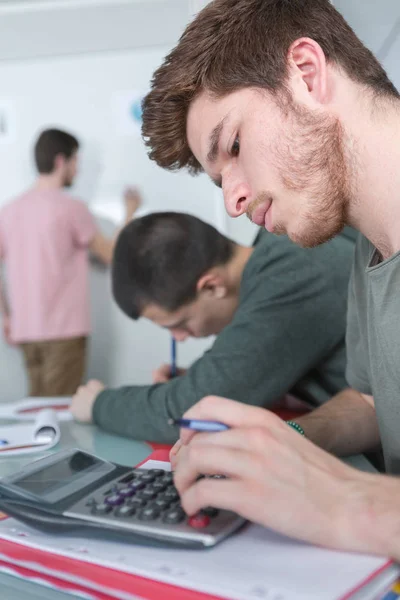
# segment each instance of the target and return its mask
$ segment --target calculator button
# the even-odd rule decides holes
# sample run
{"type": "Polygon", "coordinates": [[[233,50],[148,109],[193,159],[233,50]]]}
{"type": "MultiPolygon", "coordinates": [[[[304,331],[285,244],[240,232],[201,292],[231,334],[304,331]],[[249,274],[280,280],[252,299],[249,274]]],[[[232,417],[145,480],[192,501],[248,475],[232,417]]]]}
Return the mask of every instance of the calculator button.
{"type": "Polygon", "coordinates": [[[171,486],[167,488],[164,493],[164,497],[168,498],[171,501],[179,499],[179,495],[175,487],[173,486],[171,486]]]}
{"type": "Polygon", "coordinates": [[[169,484],[160,480],[162,479],[156,479],[151,485],[152,489],[153,489],[158,492],[164,491],[167,487],[168,485],[169,484]]]}
{"type": "Polygon", "coordinates": [[[144,472],[144,473],[140,475],[140,481],[143,482],[149,483],[154,481],[156,477],[151,471],[149,472],[144,472]]]}
{"type": "Polygon", "coordinates": [[[118,494],[114,494],[110,496],[107,496],[105,499],[105,503],[111,506],[117,506],[123,503],[124,502],[124,498],[118,494]]]}
{"type": "Polygon", "coordinates": [[[129,517],[133,515],[136,511],[136,506],[131,506],[125,505],[120,507],[115,511],[115,515],[119,517],[129,517]]]}
{"type": "Polygon", "coordinates": [[[146,500],[137,496],[135,496],[133,497],[128,499],[127,501],[127,505],[132,506],[138,507],[142,507],[145,506],[146,502],[146,500]]]}
{"type": "Polygon", "coordinates": [[[141,480],[135,480],[129,484],[129,488],[130,488],[135,491],[143,489],[145,487],[145,483],[140,481],[141,480]]]}
{"type": "Polygon", "coordinates": [[[118,481],[120,482],[118,483],[125,484],[130,483],[135,477],[135,473],[130,473],[124,477],[118,481]]]}
{"type": "Polygon", "coordinates": [[[157,480],[159,481],[168,484],[172,483],[173,481],[173,477],[172,473],[168,472],[164,472],[166,473],[157,480]]]}
{"type": "Polygon", "coordinates": [[[136,492],[136,490],[131,487],[127,487],[120,489],[119,492],[118,492],[121,497],[126,498],[133,496],[136,492]]]}
{"type": "Polygon", "coordinates": [[[140,512],[138,516],[140,520],[148,521],[155,520],[160,515],[160,511],[157,508],[150,506],[149,507],[143,508],[140,512]]]}
{"type": "Polygon", "coordinates": [[[98,515],[103,515],[107,514],[112,511],[112,507],[106,503],[103,503],[93,506],[91,513],[98,515]]]}
{"type": "Polygon", "coordinates": [[[204,528],[208,526],[210,522],[210,517],[204,514],[199,513],[189,518],[188,522],[189,526],[196,529],[200,529],[204,528]]]}
{"type": "Polygon", "coordinates": [[[216,517],[219,513],[218,509],[217,509],[213,507],[207,507],[200,512],[212,518],[216,517]]]}
{"type": "Polygon", "coordinates": [[[146,500],[150,500],[156,497],[157,493],[149,487],[138,492],[138,497],[146,500]]]}
{"type": "Polygon", "coordinates": [[[156,498],[152,504],[152,506],[154,506],[161,510],[163,510],[169,507],[170,505],[170,501],[167,499],[161,496],[160,496],[156,498]]]}
{"type": "Polygon", "coordinates": [[[105,496],[114,493],[112,494],[116,494],[117,493],[119,489],[117,485],[113,485],[111,488],[107,489],[104,493],[105,496]]]}
{"type": "Polygon", "coordinates": [[[178,507],[175,507],[171,509],[164,513],[162,521],[168,524],[177,524],[183,521],[186,517],[186,515],[182,508],[178,507]]]}
{"type": "Polygon", "coordinates": [[[96,502],[95,498],[91,498],[85,503],[85,507],[86,506],[92,507],[97,505],[97,500],[96,502]]]}
{"type": "Polygon", "coordinates": [[[150,471],[155,477],[159,477],[165,474],[165,471],[161,469],[151,469],[150,471]]]}

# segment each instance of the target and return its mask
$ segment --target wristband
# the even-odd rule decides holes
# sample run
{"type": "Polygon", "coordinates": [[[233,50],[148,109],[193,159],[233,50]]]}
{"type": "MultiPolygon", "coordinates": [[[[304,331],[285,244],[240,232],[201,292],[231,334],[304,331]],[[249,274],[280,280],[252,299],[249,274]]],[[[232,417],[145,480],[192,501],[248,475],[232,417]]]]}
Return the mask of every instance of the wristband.
{"type": "Polygon", "coordinates": [[[300,434],[305,437],[305,433],[303,429],[297,422],[289,420],[290,421],[286,421],[286,423],[300,434]]]}

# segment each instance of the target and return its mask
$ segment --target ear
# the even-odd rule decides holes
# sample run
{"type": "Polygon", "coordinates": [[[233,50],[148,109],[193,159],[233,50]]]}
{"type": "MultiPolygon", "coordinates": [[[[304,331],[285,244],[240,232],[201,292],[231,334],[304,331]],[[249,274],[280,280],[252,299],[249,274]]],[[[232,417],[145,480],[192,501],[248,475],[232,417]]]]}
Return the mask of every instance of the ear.
{"type": "Polygon", "coordinates": [[[223,277],[219,274],[212,272],[208,272],[203,275],[197,282],[197,293],[199,294],[202,292],[211,293],[215,298],[220,299],[226,297],[228,291],[223,277]]]}
{"type": "Polygon", "coordinates": [[[301,38],[293,42],[290,47],[288,54],[289,76],[290,84],[294,98],[299,100],[303,103],[312,104],[325,104],[328,100],[328,76],[327,61],[324,53],[320,45],[310,38],[301,38]]]}
{"type": "Polygon", "coordinates": [[[53,170],[57,170],[61,168],[65,165],[66,161],[66,159],[64,155],[62,154],[57,154],[54,159],[54,166],[53,170]]]}

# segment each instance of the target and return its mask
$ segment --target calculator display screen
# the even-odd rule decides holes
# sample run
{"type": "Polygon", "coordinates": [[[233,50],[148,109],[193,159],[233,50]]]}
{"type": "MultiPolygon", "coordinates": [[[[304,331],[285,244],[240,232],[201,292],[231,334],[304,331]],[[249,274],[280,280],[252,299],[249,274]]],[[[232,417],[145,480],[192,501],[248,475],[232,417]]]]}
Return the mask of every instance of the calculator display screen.
{"type": "Polygon", "coordinates": [[[72,481],[85,475],[89,471],[104,462],[96,458],[83,452],[78,451],[66,458],[21,478],[13,481],[13,485],[26,491],[34,495],[43,497],[51,490],[62,485],[67,485],[72,481]]]}

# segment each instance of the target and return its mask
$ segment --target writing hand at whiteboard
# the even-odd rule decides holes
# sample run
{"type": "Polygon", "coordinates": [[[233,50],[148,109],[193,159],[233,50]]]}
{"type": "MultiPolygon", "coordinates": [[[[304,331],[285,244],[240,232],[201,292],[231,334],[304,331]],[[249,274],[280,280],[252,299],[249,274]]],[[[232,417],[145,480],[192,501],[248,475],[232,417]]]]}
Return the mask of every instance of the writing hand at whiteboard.
{"type": "Polygon", "coordinates": [[[124,199],[126,210],[127,215],[127,219],[131,219],[141,205],[142,201],[141,195],[138,189],[129,187],[124,191],[124,199]]]}

